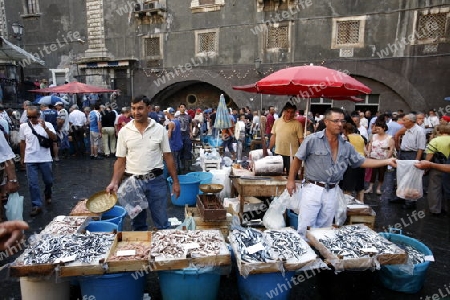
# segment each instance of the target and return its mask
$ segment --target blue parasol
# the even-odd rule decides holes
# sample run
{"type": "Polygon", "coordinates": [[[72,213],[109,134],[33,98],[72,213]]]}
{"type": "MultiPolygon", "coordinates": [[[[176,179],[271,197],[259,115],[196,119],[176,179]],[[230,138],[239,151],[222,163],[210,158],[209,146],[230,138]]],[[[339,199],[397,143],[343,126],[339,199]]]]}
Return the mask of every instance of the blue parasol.
{"type": "Polygon", "coordinates": [[[38,104],[44,104],[51,105],[55,105],[55,103],[60,102],[64,103],[65,105],[69,105],[69,103],[64,99],[53,95],[51,96],[45,96],[40,98],[35,101],[38,104]]]}
{"type": "Polygon", "coordinates": [[[213,127],[219,129],[226,129],[232,127],[232,125],[229,112],[225,102],[225,99],[223,94],[220,95],[220,99],[216,112],[216,117],[215,122],[213,127]]]}

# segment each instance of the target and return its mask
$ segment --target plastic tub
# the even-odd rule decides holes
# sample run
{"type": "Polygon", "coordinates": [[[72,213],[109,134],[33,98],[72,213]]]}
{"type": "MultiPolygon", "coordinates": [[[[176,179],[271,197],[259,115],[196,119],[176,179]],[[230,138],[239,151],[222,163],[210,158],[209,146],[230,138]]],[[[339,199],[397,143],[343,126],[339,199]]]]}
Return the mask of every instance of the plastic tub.
{"type": "Polygon", "coordinates": [[[297,230],[298,228],[298,214],[297,214],[293,211],[290,209],[288,209],[287,212],[288,221],[288,225],[292,227],[297,230]]]}
{"type": "Polygon", "coordinates": [[[168,271],[162,271],[158,272],[160,286],[163,300],[196,300],[200,299],[205,300],[215,300],[219,291],[220,281],[220,275],[218,272],[214,272],[212,268],[204,268],[200,269],[194,268],[187,268],[182,270],[168,271]]]}
{"type": "Polygon", "coordinates": [[[114,207],[107,211],[102,214],[101,219],[103,221],[105,221],[113,223],[117,225],[118,227],[118,231],[122,231],[123,225],[123,219],[124,219],[126,215],[126,211],[123,207],[116,205],[114,207]]]}
{"type": "Polygon", "coordinates": [[[51,278],[47,280],[43,280],[42,278],[25,277],[21,277],[20,281],[21,299],[26,300],[51,300],[70,299],[70,281],[64,281],[57,283],[55,282],[55,278],[51,278]]]}
{"type": "MultiPolygon", "coordinates": [[[[429,261],[424,261],[426,262],[414,265],[413,274],[409,274],[400,268],[401,265],[382,265],[378,274],[379,274],[379,278],[383,286],[389,289],[400,292],[413,294],[420,291],[424,283],[426,277],[426,273],[429,266],[429,261]]],[[[382,236],[394,243],[401,243],[409,245],[428,256],[432,256],[431,250],[425,245],[417,240],[401,234],[387,233],[378,233],[382,236]]]]}
{"type": "Polygon", "coordinates": [[[240,296],[242,300],[249,300],[270,299],[285,300],[289,299],[290,293],[294,286],[291,280],[292,277],[295,276],[295,272],[285,272],[284,276],[281,272],[271,273],[249,275],[246,279],[238,273],[238,287],[240,296]]]}
{"type": "MultiPolygon", "coordinates": [[[[141,276],[136,272],[124,272],[122,273],[110,274],[99,276],[86,276],[79,278],[82,296],[82,299],[109,300],[121,300],[125,299],[130,300],[142,300],[143,298],[146,276],[141,276]]],[[[70,299],[68,298],[59,298],[62,299],[70,299]]]]}
{"type": "MultiPolygon", "coordinates": [[[[196,198],[198,194],[200,182],[201,180],[197,177],[189,175],[179,175],[178,177],[180,184],[180,195],[177,199],[175,195],[173,195],[171,197],[172,204],[179,206],[192,205],[196,205],[196,198]]],[[[170,177],[166,180],[168,181],[170,190],[172,190],[173,179],[170,177]]]]}
{"type": "MultiPolygon", "coordinates": [[[[209,172],[190,172],[185,175],[194,176],[200,179],[200,184],[211,184],[213,179],[213,174],[209,172]]],[[[199,190],[198,193],[199,194],[203,194],[203,192],[199,190]]]]}
{"type": "Polygon", "coordinates": [[[117,232],[118,228],[118,225],[114,223],[106,221],[91,221],[85,228],[85,230],[92,232],[113,232],[115,229],[117,232]]]}

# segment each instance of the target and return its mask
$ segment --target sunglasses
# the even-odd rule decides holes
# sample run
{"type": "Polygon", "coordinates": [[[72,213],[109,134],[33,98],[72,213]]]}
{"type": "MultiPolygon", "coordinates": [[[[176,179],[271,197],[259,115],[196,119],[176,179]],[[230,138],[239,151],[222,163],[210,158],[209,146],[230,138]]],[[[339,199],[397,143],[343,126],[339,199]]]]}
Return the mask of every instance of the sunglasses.
{"type": "Polygon", "coordinates": [[[38,116],[27,116],[28,119],[37,119],[40,117],[38,116]]]}

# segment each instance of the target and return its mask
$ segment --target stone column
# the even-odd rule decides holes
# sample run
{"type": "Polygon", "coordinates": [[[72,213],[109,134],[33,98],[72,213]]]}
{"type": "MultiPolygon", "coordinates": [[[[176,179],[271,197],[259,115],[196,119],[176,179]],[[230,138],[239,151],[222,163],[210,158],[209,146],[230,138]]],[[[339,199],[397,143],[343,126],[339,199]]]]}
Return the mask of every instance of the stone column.
{"type": "Polygon", "coordinates": [[[107,58],[111,56],[106,48],[105,40],[104,19],[103,0],[86,0],[87,27],[88,43],[88,48],[85,52],[85,58],[107,58]]]}

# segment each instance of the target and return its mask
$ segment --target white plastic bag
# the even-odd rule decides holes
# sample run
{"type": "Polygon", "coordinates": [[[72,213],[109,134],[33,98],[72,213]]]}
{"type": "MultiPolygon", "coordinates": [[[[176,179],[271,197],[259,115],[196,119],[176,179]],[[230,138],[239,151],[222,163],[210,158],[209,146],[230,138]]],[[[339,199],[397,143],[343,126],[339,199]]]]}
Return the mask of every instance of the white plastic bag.
{"type": "Polygon", "coordinates": [[[286,223],[283,215],[286,209],[286,205],[284,202],[283,198],[279,197],[273,200],[270,205],[263,218],[263,225],[268,229],[278,229],[286,227],[286,223]]]}
{"type": "Polygon", "coordinates": [[[18,192],[14,193],[9,194],[8,201],[6,205],[5,206],[5,213],[6,217],[9,221],[22,220],[23,220],[23,196],[20,196],[18,192]]]}
{"type": "Polygon", "coordinates": [[[423,195],[422,177],[425,170],[420,170],[413,165],[419,161],[415,160],[397,160],[397,188],[396,193],[397,197],[407,200],[416,200],[420,199],[423,195]]]}
{"type": "Polygon", "coordinates": [[[336,187],[337,191],[336,192],[337,203],[336,204],[337,206],[335,214],[335,224],[338,226],[342,226],[345,222],[347,218],[347,200],[342,190],[338,187],[336,187]]]}
{"type": "Polygon", "coordinates": [[[301,184],[297,183],[296,186],[296,190],[291,197],[286,189],[279,197],[281,202],[285,204],[287,209],[290,209],[298,213],[299,207],[300,207],[301,193],[301,184]]]}
{"type": "Polygon", "coordinates": [[[131,219],[135,218],[141,211],[148,208],[148,202],[143,190],[143,188],[139,181],[134,177],[136,176],[131,176],[122,183],[118,190],[117,194],[119,203],[124,207],[131,219]]]}

